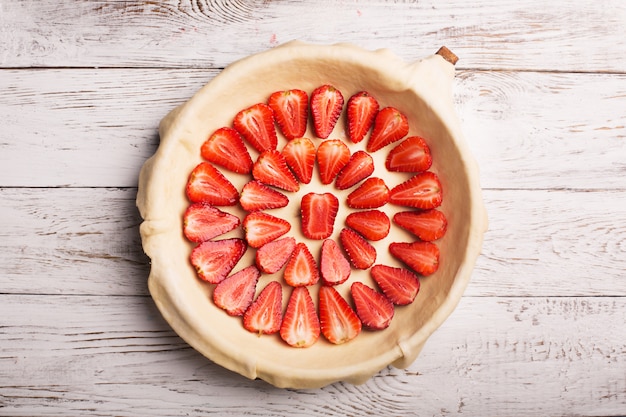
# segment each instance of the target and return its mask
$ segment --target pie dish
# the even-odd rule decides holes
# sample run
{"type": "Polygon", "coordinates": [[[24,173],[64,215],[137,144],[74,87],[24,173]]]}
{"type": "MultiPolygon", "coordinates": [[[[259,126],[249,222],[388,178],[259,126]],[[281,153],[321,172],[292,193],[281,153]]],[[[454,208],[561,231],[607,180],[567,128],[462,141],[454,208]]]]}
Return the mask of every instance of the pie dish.
{"type": "MultiPolygon", "coordinates": [[[[159,129],[161,141],[156,153],[144,164],[140,173],[137,205],[143,220],[140,229],[144,251],[152,259],[148,282],[150,293],[164,318],[185,341],[213,362],[251,379],[260,378],[278,387],[315,388],[339,381],[361,384],[388,365],[404,369],[415,360],[427,339],[453,311],[463,294],[480,251],[487,221],[478,178],[478,168],[465,143],[452,101],[454,64],[443,58],[445,54],[435,54],[413,63],[406,63],[387,50],[369,51],[349,44],[315,45],[294,41],[233,63],[201,89],[187,102],[171,111],[161,122],[159,129]],[[397,309],[391,325],[383,331],[365,331],[346,344],[334,345],[322,340],[307,348],[299,349],[288,346],[278,337],[250,333],[241,326],[240,318],[229,316],[211,302],[213,286],[199,280],[189,258],[193,246],[183,235],[183,215],[189,203],[184,191],[189,174],[201,160],[199,150],[204,141],[218,128],[231,125],[234,114],[255,103],[265,102],[272,92],[293,88],[309,91],[325,83],[335,85],[346,97],[365,89],[379,100],[381,107],[394,105],[408,117],[411,133],[428,139],[433,158],[432,170],[439,176],[445,197],[440,208],[449,221],[446,235],[439,241],[440,267],[434,274],[422,279],[419,294],[412,304],[397,309]]],[[[410,241],[402,231],[393,228],[387,240],[377,243],[379,262],[399,265],[383,247],[393,240],[410,241]]],[[[299,213],[291,207],[279,215],[293,223],[292,232],[297,239],[303,239],[296,224],[299,213]]],[[[340,119],[331,137],[345,140],[345,121],[340,119]]],[[[254,251],[248,250],[234,270],[254,263],[254,251]]],[[[371,283],[367,271],[354,271],[350,279],[371,283]]],[[[233,184],[240,190],[249,178],[233,176],[233,184]]],[[[392,183],[402,178],[393,179],[394,173],[379,173],[392,183]]],[[[340,208],[337,223],[347,214],[340,208]]],[[[346,196],[334,189],[341,202],[346,196]]],[[[313,136],[310,125],[305,136],[313,136]]],[[[312,187],[321,186],[314,178],[312,187]]],[[[311,247],[311,252],[316,253],[320,247],[311,247]]],[[[225,236],[237,236],[239,230],[225,236]]],[[[381,153],[373,158],[385,158],[381,153]]]]}

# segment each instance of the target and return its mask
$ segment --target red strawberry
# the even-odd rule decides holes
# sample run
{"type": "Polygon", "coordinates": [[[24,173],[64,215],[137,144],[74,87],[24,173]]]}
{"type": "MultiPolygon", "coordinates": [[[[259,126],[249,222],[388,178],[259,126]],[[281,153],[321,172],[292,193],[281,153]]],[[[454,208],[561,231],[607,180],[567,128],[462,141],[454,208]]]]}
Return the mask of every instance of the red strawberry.
{"type": "Polygon", "coordinates": [[[322,286],[319,290],[319,316],[321,329],[322,333],[328,341],[334,344],[341,344],[350,341],[360,333],[362,326],[360,319],[347,302],[334,287],[322,286]]]}
{"type": "Polygon", "coordinates": [[[413,136],[408,138],[392,149],[388,155],[385,163],[386,167],[389,171],[402,172],[422,172],[428,170],[432,164],[432,157],[429,146],[423,138],[417,136],[413,136]]]}
{"type": "Polygon", "coordinates": [[[417,208],[425,210],[438,207],[442,201],[442,189],[441,184],[436,174],[430,171],[426,171],[418,174],[406,181],[396,186],[390,191],[389,200],[392,204],[417,208]]]}
{"type": "Polygon", "coordinates": [[[280,218],[276,217],[264,212],[252,212],[245,217],[242,223],[246,240],[251,247],[258,248],[269,242],[274,240],[287,233],[291,227],[290,223],[280,218]]]}
{"type": "Polygon", "coordinates": [[[381,178],[371,177],[366,180],[356,189],[349,194],[347,198],[348,207],[360,209],[367,209],[380,207],[386,204],[389,200],[389,189],[381,178]]]}
{"type": "Polygon", "coordinates": [[[288,205],[289,201],[288,197],[281,193],[258,181],[254,180],[245,184],[241,192],[239,199],[239,203],[244,210],[250,212],[284,207],[288,205]]]}
{"type": "Polygon", "coordinates": [[[246,251],[246,244],[242,239],[234,238],[214,241],[207,241],[200,244],[193,249],[190,256],[190,261],[196,270],[198,276],[203,280],[213,284],[221,282],[231,271],[246,251]]]}
{"type": "Polygon", "coordinates": [[[394,315],[394,306],[385,296],[368,286],[356,280],[351,287],[351,293],[356,308],[356,312],[364,327],[373,330],[381,330],[388,327],[394,315]]]}
{"type": "Polygon", "coordinates": [[[310,106],[315,132],[318,137],[324,139],[328,138],[335,126],[342,111],[344,100],[343,96],[339,90],[330,85],[322,85],[314,90],[311,95],[310,102],[310,106]]]}
{"type": "Polygon", "coordinates": [[[423,211],[409,211],[399,212],[395,214],[393,219],[396,224],[417,236],[421,241],[431,241],[436,240],[444,236],[447,228],[447,220],[443,212],[434,209],[423,211]]]}
{"type": "Polygon", "coordinates": [[[311,182],[314,165],[316,153],[315,146],[311,140],[307,138],[297,138],[288,142],[283,149],[282,152],[288,166],[293,172],[297,179],[302,183],[307,184],[311,182]]]}
{"type": "Polygon", "coordinates": [[[223,174],[208,162],[202,162],[194,168],[189,177],[186,187],[186,192],[188,199],[192,202],[203,202],[217,206],[225,206],[237,204],[238,191],[223,174]]]}
{"type": "Polygon", "coordinates": [[[270,107],[263,103],[259,103],[241,111],[234,117],[233,124],[235,129],[245,138],[247,142],[260,152],[276,149],[277,143],[277,138],[274,126],[274,120],[273,113],[270,107]]]}
{"type": "Polygon", "coordinates": [[[339,203],[337,198],[330,193],[319,194],[313,193],[308,193],[302,197],[301,204],[301,219],[302,231],[305,236],[310,239],[320,240],[325,239],[332,235],[333,231],[335,218],[337,214],[339,203]]]}
{"type": "Polygon", "coordinates": [[[389,250],[392,255],[404,263],[417,273],[424,276],[430,275],[437,271],[439,264],[439,248],[433,242],[427,242],[418,241],[411,243],[390,243],[389,250]]]}
{"type": "Polygon", "coordinates": [[[350,151],[343,141],[336,139],[323,141],[319,146],[317,152],[317,162],[319,170],[320,179],[323,184],[329,184],[334,181],[336,176],[344,167],[350,159],[350,151]]]}
{"type": "Polygon", "coordinates": [[[280,330],[282,319],[282,285],[276,281],[271,281],[260,293],[245,312],[243,318],[243,325],[246,330],[259,334],[270,334],[278,332],[280,330]]]}
{"type": "Polygon", "coordinates": [[[294,347],[305,348],[311,346],[318,340],[320,333],[320,324],[313,301],[307,288],[305,287],[297,287],[292,290],[280,329],[280,337],[288,344],[294,347]]]}
{"type": "Polygon", "coordinates": [[[371,153],[376,151],[391,143],[399,140],[408,134],[409,126],[406,116],[396,109],[392,107],[386,107],[378,112],[375,119],[372,133],[366,147],[367,151],[371,153]]]}
{"type": "Polygon", "coordinates": [[[274,118],[284,136],[289,140],[301,137],[305,134],[308,114],[308,96],[306,92],[298,89],[291,89],[293,90],[278,91],[270,95],[268,102],[269,107],[273,110],[274,118]]]}
{"type": "Polygon", "coordinates": [[[295,238],[291,237],[285,237],[265,244],[258,249],[255,256],[255,262],[258,268],[265,273],[272,274],[277,272],[284,266],[291,256],[296,244],[295,238]]]}
{"type": "Polygon", "coordinates": [[[371,275],[385,295],[394,305],[407,305],[413,302],[420,289],[420,283],[419,279],[415,274],[408,270],[403,268],[397,268],[379,264],[371,267],[371,275]]]}
{"type": "Polygon", "coordinates": [[[292,253],[291,257],[287,263],[284,274],[284,278],[287,284],[294,287],[314,285],[319,281],[319,273],[315,259],[307,247],[304,243],[298,243],[292,253]]]}
{"type": "Polygon", "coordinates": [[[228,127],[222,127],[214,132],[201,146],[201,156],[208,161],[234,172],[244,174],[249,173],[252,167],[252,160],[241,136],[235,129],[228,127]]]}
{"type": "Polygon", "coordinates": [[[183,216],[183,231],[186,238],[192,242],[202,242],[223,234],[235,229],[241,223],[238,217],[220,210],[215,207],[205,203],[193,203],[188,207],[183,216]]]}
{"type": "Polygon", "coordinates": [[[215,287],[213,294],[213,300],[216,305],[226,311],[228,315],[237,316],[242,316],[253,301],[260,274],[259,270],[254,266],[249,266],[226,278],[215,287]]]}
{"type": "Polygon", "coordinates": [[[367,152],[361,151],[356,151],[350,158],[348,162],[338,174],[335,184],[337,188],[341,190],[349,188],[356,184],[360,181],[370,176],[374,171],[374,163],[372,157],[367,152]]]}
{"type": "Polygon", "coordinates": [[[388,235],[390,228],[390,221],[386,214],[378,210],[369,210],[367,211],[360,211],[349,214],[346,218],[346,225],[353,229],[367,239],[373,241],[377,241],[383,239],[388,235]]]}
{"type": "Polygon", "coordinates": [[[252,174],[255,179],[265,184],[277,187],[287,191],[296,192],[299,188],[299,184],[287,165],[285,158],[281,153],[276,150],[268,150],[260,154],[252,169],[252,174]]]}
{"type": "Polygon", "coordinates": [[[320,271],[322,280],[324,284],[329,286],[341,284],[347,280],[351,273],[351,269],[349,261],[346,259],[337,243],[333,240],[327,238],[322,244],[320,260],[320,271]]]}
{"type": "Polygon", "coordinates": [[[367,269],[376,261],[376,249],[360,235],[351,229],[345,227],[340,234],[340,239],[343,247],[348,256],[348,258],[353,266],[358,269],[367,269]]]}
{"type": "Polygon", "coordinates": [[[347,124],[348,136],[353,143],[358,143],[364,138],[372,125],[379,110],[379,105],[376,99],[367,92],[363,91],[355,94],[348,100],[347,107],[347,124]]]}

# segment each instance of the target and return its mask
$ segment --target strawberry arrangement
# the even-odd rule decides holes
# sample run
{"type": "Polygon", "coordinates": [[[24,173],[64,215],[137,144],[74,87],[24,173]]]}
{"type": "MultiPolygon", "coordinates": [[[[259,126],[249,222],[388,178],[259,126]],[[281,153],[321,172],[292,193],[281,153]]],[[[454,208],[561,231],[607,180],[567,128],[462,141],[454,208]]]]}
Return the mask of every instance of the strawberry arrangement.
{"type": "Polygon", "coordinates": [[[200,279],[214,286],[212,296],[214,304],[231,316],[241,316],[244,329],[260,335],[277,333],[287,345],[304,348],[313,345],[322,335],[329,343],[340,344],[352,340],[364,329],[374,331],[386,329],[392,321],[396,307],[412,304],[419,292],[421,279],[438,271],[439,249],[436,241],[445,235],[448,220],[438,208],[442,202],[442,190],[438,176],[431,170],[432,158],[426,139],[410,135],[408,118],[394,106],[381,108],[375,97],[364,91],[351,95],[345,106],[346,128],[345,139],[331,138],[344,109],[344,98],[340,90],[331,85],[322,85],[310,93],[296,89],[273,92],[265,103],[259,103],[242,110],[234,116],[231,127],[220,127],[201,145],[200,154],[203,159],[190,173],[185,191],[190,203],[183,216],[183,235],[195,245],[191,251],[190,261],[200,279]],[[413,236],[412,242],[393,241],[387,245],[388,253],[404,267],[377,263],[377,243],[389,238],[392,226],[413,236]],[[389,173],[404,173],[407,179],[389,188],[382,175],[376,176],[377,168],[389,173]],[[298,220],[281,218],[276,211],[298,204],[298,220]],[[253,264],[233,272],[246,251],[254,251],[253,264]],[[350,279],[354,271],[368,271],[372,284],[350,279]],[[373,154],[386,153],[384,167],[377,167],[373,154]],[[245,184],[238,189],[229,178],[244,176],[245,184]],[[344,297],[338,289],[345,283],[349,284],[349,297],[344,297]],[[350,213],[342,220],[337,219],[340,208],[345,206],[350,213]],[[315,139],[305,137],[310,118],[315,139]],[[391,216],[382,209],[393,205],[398,211],[391,216]],[[364,147],[351,153],[350,147],[363,141],[364,147]],[[285,309],[282,296],[285,288],[290,289],[285,309]],[[320,242],[319,251],[312,251],[309,242],[320,242]],[[264,274],[270,278],[263,288],[258,288],[264,274]],[[243,216],[233,215],[231,207],[241,208],[243,216]],[[309,186],[317,173],[320,185],[309,186]],[[222,236],[233,231],[241,233],[235,237],[222,236]],[[336,196],[345,192],[345,202],[336,196]]]}

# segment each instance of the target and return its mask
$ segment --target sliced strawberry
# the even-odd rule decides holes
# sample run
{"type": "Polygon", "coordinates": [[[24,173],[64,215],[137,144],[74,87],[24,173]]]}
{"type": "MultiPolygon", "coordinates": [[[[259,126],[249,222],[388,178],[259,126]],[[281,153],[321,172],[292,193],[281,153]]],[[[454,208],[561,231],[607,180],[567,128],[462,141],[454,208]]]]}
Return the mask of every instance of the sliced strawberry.
{"type": "Polygon", "coordinates": [[[274,123],[273,113],[270,107],[263,103],[259,103],[237,113],[233,121],[234,128],[242,135],[247,142],[260,152],[276,149],[277,143],[277,138],[274,123]]]}
{"type": "Polygon", "coordinates": [[[341,344],[350,341],[360,333],[362,326],[360,319],[348,303],[339,293],[335,288],[327,286],[322,286],[319,290],[319,316],[321,329],[322,333],[327,340],[334,344],[341,344]]]}
{"type": "Polygon", "coordinates": [[[386,204],[389,200],[389,189],[381,178],[371,177],[366,180],[356,189],[349,194],[347,198],[347,205],[352,208],[363,209],[377,208],[386,204]]]}
{"type": "Polygon", "coordinates": [[[305,134],[308,115],[308,96],[306,92],[298,89],[291,89],[293,90],[278,91],[270,95],[268,102],[269,107],[273,110],[274,118],[284,136],[289,140],[301,137],[305,134]]]}
{"type": "Polygon", "coordinates": [[[201,156],[208,161],[234,172],[244,174],[249,173],[252,167],[252,160],[244,143],[243,139],[236,129],[228,127],[222,127],[214,132],[201,146],[201,156]]]}
{"type": "Polygon", "coordinates": [[[352,187],[360,181],[370,176],[374,171],[374,164],[373,159],[366,151],[356,151],[350,158],[348,162],[338,174],[335,184],[338,189],[343,190],[352,187]]]}
{"type": "Polygon", "coordinates": [[[324,139],[328,138],[333,130],[342,111],[344,100],[343,96],[339,90],[330,85],[322,85],[314,90],[311,95],[310,102],[310,108],[312,116],[314,128],[317,137],[324,139]]]}
{"type": "Polygon", "coordinates": [[[258,268],[265,273],[272,274],[278,272],[287,262],[291,256],[296,244],[295,238],[291,237],[286,237],[266,243],[258,249],[255,256],[255,262],[258,268]]]}
{"type": "Polygon", "coordinates": [[[340,284],[346,281],[349,277],[351,273],[351,269],[350,264],[343,254],[338,244],[333,239],[325,239],[322,245],[320,260],[320,271],[323,284],[331,286],[340,284]]]}
{"type": "Polygon", "coordinates": [[[409,211],[399,212],[395,214],[393,219],[396,224],[401,227],[417,236],[421,241],[434,241],[444,236],[447,228],[447,220],[443,212],[434,209],[423,211],[409,211]]]}
{"type": "Polygon", "coordinates": [[[318,340],[320,333],[320,324],[313,301],[307,288],[305,287],[297,287],[292,290],[280,329],[280,337],[288,344],[294,347],[305,348],[311,346],[318,340]]]}
{"type": "Polygon", "coordinates": [[[347,124],[348,136],[353,143],[358,143],[363,139],[371,127],[379,110],[379,105],[376,99],[367,92],[363,91],[355,94],[348,100],[347,107],[347,124]]]}
{"type": "Polygon", "coordinates": [[[253,301],[260,274],[259,270],[254,266],[249,266],[226,278],[215,287],[213,294],[213,300],[216,305],[226,311],[228,315],[237,316],[242,316],[253,301]]]}
{"type": "Polygon", "coordinates": [[[314,285],[319,281],[319,271],[315,259],[305,244],[300,242],[296,246],[286,266],[284,274],[284,278],[287,284],[294,287],[314,285]]]}
{"type": "Polygon", "coordinates": [[[398,243],[394,242],[389,245],[389,252],[398,259],[403,262],[415,272],[423,276],[427,276],[432,274],[437,271],[439,264],[439,250],[438,246],[431,242],[416,241],[411,243],[398,243]]]}
{"type": "Polygon", "coordinates": [[[247,214],[242,223],[245,234],[245,238],[249,245],[254,248],[259,248],[267,243],[272,241],[287,233],[291,227],[290,223],[282,219],[264,212],[253,212],[248,214],[247,214]]]}
{"type": "Polygon", "coordinates": [[[246,245],[244,240],[236,238],[212,241],[207,241],[200,244],[193,249],[190,256],[190,262],[195,269],[199,278],[213,284],[221,282],[231,271],[246,251],[246,245]]]}
{"type": "Polygon", "coordinates": [[[389,200],[392,204],[417,208],[425,210],[435,208],[442,204],[442,189],[441,184],[436,174],[430,171],[426,171],[418,174],[391,189],[389,196],[389,200]]]}
{"type": "Polygon", "coordinates": [[[240,222],[238,217],[222,211],[217,208],[206,203],[192,203],[187,209],[183,216],[183,231],[185,236],[189,241],[198,243],[209,240],[232,230],[239,226],[240,222]]]}
{"type": "Polygon", "coordinates": [[[428,170],[432,164],[432,156],[429,147],[424,139],[418,136],[413,136],[408,138],[392,149],[387,156],[385,164],[388,171],[403,172],[422,172],[428,170]]]}
{"type": "Polygon", "coordinates": [[[216,206],[226,206],[236,204],[238,196],[238,191],[230,181],[218,170],[208,162],[202,162],[194,168],[189,177],[186,187],[186,192],[188,199],[192,202],[204,202],[216,206]]]}
{"type": "Polygon", "coordinates": [[[268,150],[260,154],[257,160],[253,165],[252,174],[255,179],[265,184],[277,187],[284,190],[294,192],[299,189],[299,185],[293,174],[290,170],[283,155],[276,150],[268,150]]]}
{"type": "Polygon", "coordinates": [[[334,222],[338,211],[339,204],[338,200],[333,194],[329,193],[320,194],[314,193],[308,193],[302,197],[301,204],[301,219],[302,231],[305,236],[310,239],[320,240],[325,239],[332,235],[334,226],[334,222]]]}
{"type": "Polygon", "coordinates": [[[403,268],[397,268],[380,264],[376,264],[371,269],[371,275],[374,280],[388,299],[395,305],[407,305],[413,302],[420,289],[420,283],[419,279],[415,274],[408,270],[403,268]]]}
{"type": "Polygon", "coordinates": [[[394,315],[394,306],[385,296],[372,288],[356,280],[351,287],[351,293],[356,308],[356,312],[364,327],[373,330],[381,330],[388,327],[394,315]]]}
{"type": "Polygon", "coordinates": [[[409,130],[408,118],[398,110],[392,107],[387,107],[380,110],[376,116],[372,133],[366,147],[367,151],[371,153],[376,151],[391,143],[399,140],[408,134],[409,130]]]}
{"type": "Polygon", "coordinates": [[[288,142],[283,149],[282,152],[288,166],[293,172],[297,179],[302,183],[307,184],[311,182],[316,154],[315,146],[311,140],[307,138],[297,138],[288,142]]]}
{"type": "Polygon", "coordinates": [[[245,329],[251,332],[259,334],[270,334],[278,332],[280,330],[282,319],[282,285],[276,281],[272,281],[267,284],[245,312],[243,318],[243,325],[245,329]]]}
{"type": "Polygon", "coordinates": [[[356,232],[348,228],[344,228],[340,234],[340,239],[343,247],[352,265],[358,269],[366,269],[373,265],[376,259],[376,249],[360,235],[356,232]]]}
{"type": "Polygon", "coordinates": [[[350,151],[343,141],[336,139],[323,141],[318,147],[317,154],[317,161],[321,183],[324,184],[329,184],[334,181],[336,176],[344,167],[350,159],[350,151]]]}
{"type": "Polygon", "coordinates": [[[250,212],[284,207],[288,205],[289,201],[288,197],[283,194],[256,180],[252,180],[243,186],[239,199],[239,203],[244,210],[250,212]]]}
{"type": "Polygon", "coordinates": [[[368,210],[350,213],[346,218],[346,225],[360,234],[365,238],[372,241],[377,241],[383,239],[388,235],[390,228],[390,221],[386,214],[378,210],[368,210]]]}

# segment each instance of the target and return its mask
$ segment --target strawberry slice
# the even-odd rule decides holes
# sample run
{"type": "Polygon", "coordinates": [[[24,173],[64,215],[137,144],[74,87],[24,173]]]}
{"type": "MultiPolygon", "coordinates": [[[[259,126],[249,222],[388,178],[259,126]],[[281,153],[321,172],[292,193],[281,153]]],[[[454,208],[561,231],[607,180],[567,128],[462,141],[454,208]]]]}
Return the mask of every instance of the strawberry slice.
{"type": "Polygon", "coordinates": [[[305,287],[297,287],[292,290],[280,329],[280,336],[290,346],[302,348],[310,347],[318,340],[320,333],[320,324],[313,301],[307,288],[305,287]]]}
{"type": "Polygon", "coordinates": [[[374,171],[374,164],[373,159],[366,151],[356,151],[350,158],[348,162],[338,174],[335,184],[338,189],[343,190],[352,187],[360,181],[370,176],[374,171]]]}
{"type": "Polygon", "coordinates": [[[328,138],[333,130],[342,111],[344,100],[343,96],[339,90],[330,85],[322,85],[314,90],[311,95],[310,102],[310,106],[314,128],[317,137],[324,139],[328,138]]]}
{"type": "Polygon", "coordinates": [[[358,269],[366,269],[373,265],[376,259],[376,249],[360,235],[356,232],[348,228],[344,228],[340,234],[340,240],[344,249],[347,254],[351,264],[358,269]]]}
{"type": "Polygon", "coordinates": [[[389,196],[389,200],[392,204],[417,208],[425,210],[435,208],[442,204],[442,189],[441,184],[436,174],[430,171],[426,171],[418,174],[391,189],[389,196]]]}
{"type": "Polygon", "coordinates": [[[302,231],[305,236],[310,239],[319,240],[325,239],[332,235],[334,227],[334,223],[338,210],[339,204],[338,200],[333,194],[329,193],[320,194],[314,193],[308,193],[302,197],[301,204],[301,219],[302,231]]]}
{"type": "Polygon", "coordinates": [[[278,150],[268,150],[260,154],[257,160],[253,165],[252,174],[255,179],[265,184],[277,187],[286,191],[296,192],[299,188],[299,184],[293,174],[289,169],[284,156],[278,150]]]}
{"type": "Polygon", "coordinates": [[[319,290],[319,313],[320,325],[322,333],[327,340],[334,344],[342,344],[355,338],[361,332],[362,326],[360,319],[344,298],[339,293],[334,287],[322,286],[319,290]]]}
{"type": "Polygon", "coordinates": [[[252,180],[244,185],[244,186],[239,197],[239,203],[244,210],[250,212],[284,207],[288,205],[289,201],[288,197],[283,194],[256,180],[252,180]]]}
{"type": "Polygon", "coordinates": [[[227,206],[236,204],[238,196],[238,191],[230,181],[218,170],[208,162],[201,162],[191,171],[186,187],[186,192],[188,199],[192,202],[204,202],[216,206],[227,206]]]}
{"type": "Polygon", "coordinates": [[[389,245],[389,252],[395,257],[404,263],[417,273],[423,276],[427,276],[432,274],[437,271],[439,264],[439,249],[437,245],[431,242],[416,241],[411,243],[400,243],[394,242],[389,245]]]}
{"type": "Polygon", "coordinates": [[[386,297],[395,305],[407,305],[413,302],[419,291],[420,287],[420,283],[419,279],[415,274],[408,270],[403,268],[397,268],[380,264],[376,264],[371,269],[371,276],[378,285],[386,297]]]}
{"type": "Polygon", "coordinates": [[[247,214],[242,223],[245,234],[245,238],[249,245],[254,248],[259,248],[267,243],[272,241],[287,233],[291,227],[290,223],[282,219],[264,212],[253,212],[248,214],[247,214]]]}
{"type": "Polygon", "coordinates": [[[346,225],[360,234],[365,238],[372,241],[377,241],[383,239],[388,235],[390,228],[390,221],[386,214],[378,210],[369,210],[365,211],[353,212],[346,217],[346,225]]]}
{"type": "Polygon", "coordinates": [[[249,266],[226,278],[215,287],[213,294],[213,300],[216,305],[226,311],[228,315],[237,316],[242,316],[253,301],[260,274],[259,270],[254,266],[249,266]]]}
{"type": "Polygon", "coordinates": [[[409,126],[407,117],[398,110],[392,107],[387,107],[380,110],[376,116],[372,133],[366,147],[367,151],[371,153],[376,151],[391,143],[400,140],[409,133],[409,126]]]}
{"type": "Polygon", "coordinates": [[[388,327],[394,315],[394,306],[385,296],[372,288],[356,280],[351,287],[351,294],[356,308],[356,312],[361,321],[363,326],[371,330],[381,330],[388,327]]]}
{"type": "Polygon", "coordinates": [[[305,244],[300,242],[296,245],[291,257],[287,263],[284,274],[284,278],[287,284],[294,287],[314,285],[319,281],[319,271],[315,259],[305,244]]]}
{"type": "Polygon", "coordinates": [[[282,152],[288,166],[293,172],[297,179],[302,183],[307,184],[311,182],[316,154],[315,146],[311,140],[307,138],[297,138],[288,142],[283,149],[282,152]]]}
{"type": "Polygon", "coordinates": [[[267,105],[263,103],[259,103],[237,113],[233,121],[234,128],[244,137],[244,139],[258,151],[261,152],[272,149],[276,149],[277,143],[277,137],[274,125],[274,119],[272,109],[267,105]]]}
{"type": "Polygon", "coordinates": [[[291,89],[293,90],[277,91],[270,95],[268,102],[269,107],[272,109],[276,123],[283,134],[288,140],[301,137],[305,134],[308,114],[308,96],[306,92],[298,89],[291,89]]]}
{"type": "Polygon", "coordinates": [[[432,156],[429,147],[424,139],[418,136],[413,136],[408,138],[392,149],[387,156],[385,163],[386,168],[390,171],[399,172],[422,172],[428,170],[432,164],[432,156]]]}
{"type": "Polygon", "coordinates": [[[351,269],[350,264],[343,254],[338,244],[333,239],[325,239],[322,245],[320,260],[320,271],[322,280],[324,285],[331,286],[340,284],[346,281],[349,277],[351,273],[351,269]]]}
{"type": "Polygon", "coordinates": [[[235,238],[213,241],[207,241],[200,244],[193,249],[190,256],[190,262],[195,269],[199,278],[210,283],[216,284],[222,281],[231,271],[246,251],[246,243],[241,239],[235,238]]]}
{"type": "Polygon", "coordinates": [[[395,214],[393,220],[399,226],[417,236],[421,241],[434,241],[444,236],[447,228],[447,220],[443,212],[434,209],[423,211],[409,211],[399,212],[395,214]]]}
{"type": "Polygon", "coordinates": [[[291,256],[296,244],[295,238],[291,237],[285,237],[265,244],[258,249],[255,255],[255,262],[258,268],[265,273],[272,274],[278,272],[287,262],[291,256]]]}
{"type": "Polygon", "coordinates": [[[389,200],[389,189],[381,178],[371,177],[366,180],[356,189],[349,194],[347,198],[347,203],[350,208],[365,209],[377,208],[386,204],[389,200]]]}
{"type": "Polygon", "coordinates": [[[265,334],[273,334],[280,330],[282,319],[282,285],[276,281],[272,281],[266,285],[257,297],[252,303],[243,315],[243,325],[245,329],[258,335],[265,334]]]}
{"type": "Polygon", "coordinates": [[[208,161],[225,168],[236,173],[246,174],[249,173],[252,167],[252,160],[241,136],[235,129],[228,127],[222,127],[214,132],[201,146],[201,156],[208,161]]]}
{"type": "Polygon", "coordinates": [[[217,208],[206,203],[192,203],[183,214],[183,231],[185,236],[189,241],[198,243],[209,240],[232,230],[239,226],[240,222],[238,217],[222,211],[217,208]]]}
{"type": "Polygon", "coordinates": [[[350,159],[350,151],[343,141],[336,139],[323,141],[319,146],[317,152],[317,162],[319,170],[320,179],[323,184],[329,184],[334,181],[336,176],[344,167],[350,159]]]}
{"type": "Polygon", "coordinates": [[[371,127],[379,110],[379,105],[376,99],[364,90],[355,94],[348,100],[347,107],[347,124],[348,136],[353,143],[358,143],[363,139],[371,127]]]}

